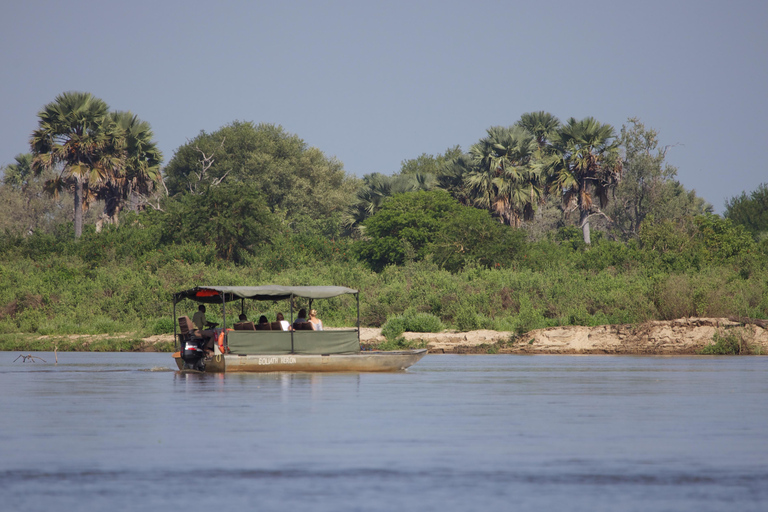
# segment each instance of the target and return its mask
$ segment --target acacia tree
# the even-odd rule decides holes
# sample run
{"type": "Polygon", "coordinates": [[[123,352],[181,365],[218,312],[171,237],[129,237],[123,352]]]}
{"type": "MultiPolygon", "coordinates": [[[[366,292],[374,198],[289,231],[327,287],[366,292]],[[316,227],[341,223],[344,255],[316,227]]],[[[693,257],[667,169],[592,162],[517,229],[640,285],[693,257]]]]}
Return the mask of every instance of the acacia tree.
{"type": "Polygon", "coordinates": [[[57,170],[57,176],[46,183],[46,190],[55,195],[66,189],[74,191],[74,219],[75,239],[82,235],[83,212],[94,197],[90,185],[95,186],[109,178],[123,165],[124,157],[123,147],[124,141],[120,131],[108,116],[108,104],[89,93],[77,92],[66,92],[57,96],[54,102],[47,104],[39,113],[38,127],[33,133],[30,142],[33,154],[32,167],[37,174],[47,170],[57,170]]]}
{"type": "Polygon", "coordinates": [[[612,226],[618,229],[620,236],[625,239],[637,237],[643,220],[650,215],[658,219],[678,219],[686,216],[699,215],[711,211],[711,207],[702,199],[696,196],[695,191],[687,191],[675,178],[678,170],[665,162],[666,153],[670,146],[660,147],[657,132],[652,129],[648,129],[636,118],[630,118],[627,124],[622,127],[618,141],[623,152],[622,177],[614,192],[611,203],[605,210],[612,220],[612,226]]]}
{"type": "Polygon", "coordinates": [[[46,172],[38,176],[32,170],[32,155],[28,153],[16,155],[15,162],[4,167],[2,171],[3,177],[0,187],[0,232],[15,233],[19,235],[29,235],[38,230],[49,231],[56,225],[66,221],[68,207],[44,193],[43,187],[45,182],[53,177],[53,172],[46,172]]]}
{"type": "Polygon", "coordinates": [[[201,132],[198,136],[179,148],[164,170],[165,180],[170,196],[229,183],[252,184],[273,212],[283,218],[296,229],[319,220],[340,219],[351,202],[359,182],[356,178],[347,175],[340,161],[326,156],[319,149],[308,146],[299,136],[286,132],[281,126],[236,121],[212,133],[201,132]]]}
{"type": "Polygon", "coordinates": [[[564,206],[568,209],[578,209],[580,213],[579,221],[585,244],[590,245],[590,231],[589,216],[595,213],[603,213],[599,210],[608,204],[610,190],[615,187],[621,177],[622,163],[619,157],[614,128],[608,124],[602,124],[590,116],[580,120],[571,117],[558,133],[554,145],[555,151],[546,161],[548,172],[551,178],[551,192],[561,195],[564,206]]]}

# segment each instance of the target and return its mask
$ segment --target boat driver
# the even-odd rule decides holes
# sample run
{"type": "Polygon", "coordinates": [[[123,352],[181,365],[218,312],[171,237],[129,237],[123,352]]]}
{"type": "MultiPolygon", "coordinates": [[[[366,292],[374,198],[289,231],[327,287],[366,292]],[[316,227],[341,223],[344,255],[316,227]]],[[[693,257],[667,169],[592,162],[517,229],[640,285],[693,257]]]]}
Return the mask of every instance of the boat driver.
{"type": "Polygon", "coordinates": [[[204,338],[206,341],[203,348],[207,354],[212,352],[216,334],[214,329],[204,329],[210,323],[206,321],[205,313],[206,311],[205,305],[200,304],[198,310],[194,315],[192,321],[198,329],[200,336],[204,338]]]}

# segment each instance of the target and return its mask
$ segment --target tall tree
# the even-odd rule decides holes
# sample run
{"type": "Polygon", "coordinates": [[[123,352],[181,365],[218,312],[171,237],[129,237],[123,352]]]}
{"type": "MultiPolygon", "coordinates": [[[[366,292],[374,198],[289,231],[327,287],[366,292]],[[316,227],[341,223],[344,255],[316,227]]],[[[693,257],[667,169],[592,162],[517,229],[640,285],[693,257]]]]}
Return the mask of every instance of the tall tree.
{"type": "Polygon", "coordinates": [[[54,102],[47,104],[39,113],[38,128],[33,132],[30,143],[33,155],[32,167],[37,174],[46,170],[57,170],[57,176],[47,183],[48,190],[56,195],[65,189],[72,189],[74,193],[74,217],[75,239],[82,235],[83,212],[93,198],[89,186],[94,186],[107,179],[123,165],[124,155],[122,150],[123,140],[118,129],[108,116],[108,107],[105,102],[89,93],[77,92],[66,92],[57,96],[54,102]]]}
{"type": "Polygon", "coordinates": [[[457,145],[447,149],[443,154],[433,155],[424,153],[417,158],[404,160],[401,163],[400,174],[429,174],[436,175],[440,174],[441,168],[446,164],[462,154],[461,147],[457,145]]]}
{"type": "Polygon", "coordinates": [[[567,208],[580,210],[580,224],[585,244],[590,245],[590,230],[589,217],[608,204],[610,190],[615,187],[621,176],[622,166],[614,129],[611,125],[601,123],[590,116],[580,120],[571,117],[558,133],[555,143],[555,152],[547,161],[548,172],[551,177],[551,189],[553,193],[561,194],[563,203],[567,208]]]}
{"type": "Polygon", "coordinates": [[[325,154],[317,148],[310,147],[298,136],[287,132],[279,125],[235,121],[212,133],[201,132],[197,137],[180,147],[164,169],[165,182],[171,195],[198,190],[207,190],[206,186],[227,183],[253,184],[272,211],[298,226],[310,220],[341,217],[347,205],[351,203],[359,182],[356,178],[347,175],[340,161],[325,154]]]}
{"type": "Polygon", "coordinates": [[[429,173],[416,172],[411,174],[402,174],[389,176],[378,173],[372,173],[363,177],[363,182],[356,192],[356,199],[348,209],[346,221],[346,225],[354,231],[363,232],[363,222],[377,212],[388,199],[398,194],[422,190],[427,191],[433,189],[436,185],[436,177],[429,173]]]}
{"type": "Polygon", "coordinates": [[[524,113],[516,124],[525,129],[535,137],[539,150],[543,151],[552,144],[553,139],[556,137],[561,124],[558,118],[552,114],[544,111],[524,113]]]}
{"type": "Polygon", "coordinates": [[[539,168],[533,165],[533,159],[537,149],[536,141],[531,133],[518,125],[507,128],[501,127],[488,128],[486,136],[469,149],[474,161],[474,169],[466,176],[466,182],[474,196],[475,204],[495,212],[501,221],[512,226],[519,227],[521,220],[532,218],[534,206],[541,198],[543,194],[539,168]]]}
{"type": "Polygon", "coordinates": [[[66,207],[62,202],[49,197],[43,190],[44,183],[53,177],[53,172],[47,172],[37,176],[32,170],[32,155],[28,153],[15,156],[15,162],[6,166],[2,169],[3,179],[0,185],[0,232],[8,232],[20,235],[29,235],[36,230],[42,230],[48,233],[56,225],[66,221],[66,217],[71,216],[66,213],[66,207]]]}
{"type": "Polygon", "coordinates": [[[726,209],[724,213],[724,217],[731,220],[735,224],[741,225],[756,238],[759,239],[768,237],[768,184],[764,183],[748,195],[744,191],[739,197],[734,197],[726,201],[726,209]]]}
{"type": "Polygon", "coordinates": [[[647,128],[636,118],[630,118],[621,130],[618,142],[624,154],[623,159],[622,179],[616,187],[612,202],[606,209],[614,227],[619,229],[619,236],[625,239],[637,237],[643,220],[650,215],[658,219],[677,219],[687,216],[700,215],[711,210],[711,206],[696,196],[695,191],[686,191],[676,179],[677,169],[664,161],[669,146],[659,147],[658,132],[647,128]]]}
{"type": "Polygon", "coordinates": [[[153,133],[149,124],[131,113],[119,111],[110,113],[109,117],[126,141],[124,146],[125,156],[121,166],[115,169],[109,179],[101,182],[96,190],[96,197],[104,201],[104,213],[109,223],[118,225],[118,216],[127,201],[133,201],[134,205],[138,203],[137,196],[150,194],[161,177],[162,154],[153,138],[153,133]]]}

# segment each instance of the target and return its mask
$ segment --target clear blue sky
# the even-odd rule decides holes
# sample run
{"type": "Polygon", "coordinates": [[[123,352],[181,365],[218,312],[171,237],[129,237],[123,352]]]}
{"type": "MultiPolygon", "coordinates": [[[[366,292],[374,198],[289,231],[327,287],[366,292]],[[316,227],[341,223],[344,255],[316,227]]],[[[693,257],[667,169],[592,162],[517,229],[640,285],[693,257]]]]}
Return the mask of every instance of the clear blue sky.
{"type": "Polygon", "coordinates": [[[177,148],[203,130],[211,132],[234,120],[275,123],[343,163],[347,172],[360,176],[370,172],[395,173],[403,160],[441,152],[458,143],[465,151],[493,125],[512,125],[524,112],[547,110],[562,119],[592,116],[619,129],[632,116],[658,131],[662,145],[671,145],[667,161],[679,168],[678,179],[722,212],[725,200],[768,181],[763,152],[768,142],[768,1],[574,1],[526,2],[500,1],[221,1],[28,1],[4,2],[0,10],[2,116],[0,120],[0,165],[10,164],[17,153],[28,152],[28,139],[37,122],[36,112],[66,90],[89,91],[117,110],[130,110],[151,124],[167,163],[177,148]]]}

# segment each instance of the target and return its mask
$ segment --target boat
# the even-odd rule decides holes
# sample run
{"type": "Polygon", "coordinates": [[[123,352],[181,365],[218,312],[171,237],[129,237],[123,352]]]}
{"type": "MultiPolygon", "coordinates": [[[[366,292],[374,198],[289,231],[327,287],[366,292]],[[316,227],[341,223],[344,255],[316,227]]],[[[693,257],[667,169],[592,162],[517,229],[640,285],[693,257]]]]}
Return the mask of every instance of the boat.
{"type": "Polygon", "coordinates": [[[360,345],[360,303],[358,290],[339,286],[291,286],[265,285],[261,286],[199,286],[173,294],[173,316],[179,320],[174,323],[174,335],[179,344],[179,349],[173,356],[180,371],[212,373],[233,372],[382,372],[403,371],[420,360],[427,353],[427,349],[392,351],[362,351],[360,345]],[[348,294],[355,295],[357,307],[357,328],[313,330],[309,325],[294,323],[293,307],[296,298],[309,299],[309,310],[314,300],[328,299],[348,294]],[[247,322],[227,325],[227,305],[231,314],[234,309],[231,303],[239,301],[243,312],[245,300],[264,301],[289,300],[291,330],[283,331],[275,321],[268,327],[247,322]],[[177,305],[186,299],[203,304],[221,305],[222,322],[213,324],[214,340],[212,352],[207,352],[204,345],[208,340],[200,336],[186,316],[177,317],[177,305]]]}

